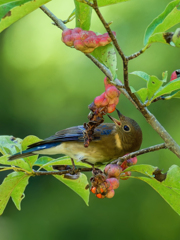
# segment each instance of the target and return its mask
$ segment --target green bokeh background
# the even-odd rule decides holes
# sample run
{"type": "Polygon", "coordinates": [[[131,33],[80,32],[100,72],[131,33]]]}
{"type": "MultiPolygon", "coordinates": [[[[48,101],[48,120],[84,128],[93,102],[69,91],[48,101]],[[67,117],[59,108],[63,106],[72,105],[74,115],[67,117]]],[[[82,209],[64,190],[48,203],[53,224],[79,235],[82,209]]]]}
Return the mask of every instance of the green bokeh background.
{"type": "MultiPolygon", "coordinates": [[[[22,138],[28,135],[35,135],[41,138],[48,137],[58,130],[87,122],[88,106],[95,97],[104,91],[103,78],[101,71],[80,52],[65,46],[61,41],[61,30],[51,24],[51,20],[39,9],[22,19],[0,34],[0,109],[1,113],[0,122],[0,135],[12,135],[22,138]]],[[[26,197],[22,203],[22,210],[19,212],[10,200],[4,213],[0,219],[0,240],[25,240],[37,239],[41,240],[72,239],[102,239],[149,240],[163,239],[180,240],[180,218],[154,190],[144,183],[136,180],[121,181],[114,198],[100,200],[91,195],[89,208],[75,193],[51,176],[32,178],[26,190],[26,197]]],[[[112,28],[116,33],[123,51],[128,55],[137,51],[143,47],[143,38],[146,27],[155,17],[163,11],[169,0],[158,1],[154,0],[134,0],[123,3],[102,8],[102,12],[108,22],[113,21],[112,28]]],[[[130,62],[129,67],[130,72],[140,70],[160,77],[163,71],[168,70],[170,76],[171,72],[180,68],[180,49],[157,43],[152,45],[144,54],[130,62]]],[[[179,121],[180,115],[178,99],[154,103],[149,108],[156,117],[180,145],[180,130],[179,121]]],[[[118,107],[123,114],[133,118],[139,123],[143,131],[143,141],[142,148],[161,143],[161,139],[155,131],[148,125],[143,117],[125,97],[121,95],[118,107]]],[[[165,171],[173,164],[179,165],[179,159],[168,150],[162,150],[138,157],[138,163],[150,164],[157,166],[165,171]]],[[[65,20],[74,8],[73,0],[61,1],[55,0],[46,5],[61,19],[65,20]]],[[[91,30],[104,33],[104,29],[94,13],[91,30]]],[[[144,86],[144,81],[134,76],[130,76],[131,85],[136,89],[144,86]]],[[[122,81],[122,61],[118,57],[118,76],[122,81]]],[[[68,24],[69,29],[74,27],[74,22],[68,24]]],[[[1,181],[5,177],[5,173],[1,173],[1,181]]],[[[110,121],[107,117],[105,121],[110,121]]]]}

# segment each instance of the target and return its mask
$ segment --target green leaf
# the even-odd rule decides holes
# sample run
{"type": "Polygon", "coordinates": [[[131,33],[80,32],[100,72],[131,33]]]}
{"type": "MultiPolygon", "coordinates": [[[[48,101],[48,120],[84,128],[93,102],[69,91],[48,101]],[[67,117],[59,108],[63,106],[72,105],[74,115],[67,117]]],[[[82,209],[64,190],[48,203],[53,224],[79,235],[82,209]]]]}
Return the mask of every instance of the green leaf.
{"type": "Polygon", "coordinates": [[[151,76],[146,73],[141,71],[133,71],[135,72],[131,72],[130,74],[135,75],[140,77],[147,82],[149,81],[150,77],[151,76]]]}
{"type": "MultiPolygon", "coordinates": [[[[70,188],[75,192],[83,199],[87,206],[89,205],[89,196],[90,192],[88,188],[87,187],[89,184],[87,178],[85,174],[80,173],[79,178],[75,180],[68,179],[63,176],[53,175],[56,178],[60,181],[62,182],[70,188]]],[[[47,167],[43,167],[48,171],[53,171],[55,170],[51,167],[49,166],[45,166],[47,167]]]]}
{"type": "MultiPolygon", "coordinates": [[[[124,2],[129,0],[97,0],[98,6],[99,7],[101,7],[114,4],[124,2]]],[[[83,4],[83,0],[77,0],[78,2],[82,2],[83,4]]],[[[91,3],[93,3],[93,0],[90,0],[91,3]]]]}
{"type": "Polygon", "coordinates": [[[167,82],[168,72],[166,71],[162,73],[162,80],[163,82],[167,82]]]}
{"type": "MultiPolygon", "coordinates": [[[[37,137],[32,135],[30,135],[23,139],[22,144],[22,149],[23,151],[27,149],[27,145],[28,147],[29,145],[40,141],[42,140],[37,137]]],[[[35,156],[32,156],[24,158],[24,160],[28,163],[31,168],[32,168],[33,165],[36,161],[38,157],[38,155],[33,155],[35,156]]]]}
{"type": "Polygon", "coordinates": [[[153,171],[158,168],[148,165],[138,165],[127,168],[126,171],[133,171],[138,172],[144,174],[149,177],[134,177],[141,180],[147,183],[157,191],[172,208],[180,215],[180,200],[179,202],[180,196],[180,167],[175,165],[171,166],[167,173],[166,179],[164,181],[160,182],[154,178],[153,171]]]}
{"type": "Polygon", "coordinates": [[[3,135],[1,136],[0,137],[0,151],[3,155],[7,154],[11,154],[11,155],[16,153],[20,151],[21,151],[21,145],[22,139],[18,138],[14,138],[13,136],[3,135]]]}
{"type": "Polygon", "coordinates": [[[76,9],[74,9],[67,19],[68,20],[64,20],[63,23],[65,24],[71,21],[75,18],[76,9]]]}
{"type": "Polygon", "coordinates": [[[158,89],[162,86],[163,82],[164,81],[159,80],[156,76],[150,76],[150,78],[147,85],[148,91],[148,99],[150,100],[154,94],[156,92],[157,92],[158,89]]]}
{"type": "Polygon", "coordinates": [[[180,98],[180,90],[175,90],[177,91],[173,91],[170,95],[165,95],[164,98],[166,100],[170,100],[172,98],[180,98]]]}
{"type": "Polygon", "coordinates": [[[20,195],[21,192],[23,195],[23,192],[25,188],[28,183],[29,176],[22,172],[14,172],[12,173],[11,173],[5,178],[3,182],[0,186],[0,215],[2,214],[9,200],[11,195],[12,195],[13,200],[17,208],[20,209],[20,203],[22,199],[20,195]],[[27,183],[26,185],[24,184],[27,183]]]}
{"type": "Polygon", "coordinates": [[[180,22],[180,10],[178,9],[180,2],[179,0],[176,0],[169,3],[163,13],[153,20],[152,22],[148,27],[145,33],[144,41],[144,45],[150,44],[151,43],[155,41],[161,41],[162,39],[162,33],[165,32],[167,30],[180,22]],[[158,33],[161,33],[155,36],[152,36],[158,33]]]}
{"type": "Polygon", "coordinates": [[[0,158],[0,164],[8,165],[13,166],[17,166],[28,171],[31,171],[31,169],[28,163],[26,163],[23,159],[19,159],[11,161],[8,161],[9,155],[5,155],[1,157],[0,158]]]}
{"type": "Polygon", "coordinates": [[[140,89],[136,92],[140,98],[143,103],[146,101],[148,95],[148,91],[147,88],[142,88],[140,89]]]}
{"type": "Polygon", "coordinates": [[[27,0],[19,0],[15,1],[11,0],[2,0],[0,4],[0,32],[1,32],[6,28],[10,26],[10,25],[23,17],[41,6],[46,3],[50,1],[51,0],[35,0],[37,1],[31,0],[33,1],[27,0]]]}
{"type": "Polygon", "coordinates": [[[176,29],[176,30],[173,35],[172,38],[172,42],[170,42],[171,45],[175,45],[176,47],[180,48],[180,28],[176,29]]]}
{"type": "Polygon", "coordinates": [[[30,177],[31,176],[26,175],[23,173],[18,172],[19,175],[22,175],[22,177],[18,184],[17,185],[12,192],[11,197],[14,203],[18,210],[21,210],[21,201],[25,198],[25,194],[24,193],[25,189],[29,182],[28,181],[30,177]]]}
{"type": "Polygon", "coordinates": [[[85,4],[81,3],[76,0],[74,0],[75,6],[76,23],[76,27],[79,27],[84,30],[89,30],[90,28],[91,21],[92,9],[91,7],[85,4]]]}
{"type": "Polygon", "coordinates": [[[158,97],[166,94],[170,94],[170,93],[179,89],[180,89],[180,78],[178,78],[170,82],[163,87],[158,90],[155,95],[154,95],[152,100],[158,97]]]}
{"type": "Polygon", "coordinates": [[[114,80],[116,76],[117,66],[117,60],[116,53],[114,47],[112,43],[108,44],[108,45],[96,48],[91,54],[93,56],[99,61],[107,67],[108,67],[111,72],[113,76],[113,78],[114,80]]]}

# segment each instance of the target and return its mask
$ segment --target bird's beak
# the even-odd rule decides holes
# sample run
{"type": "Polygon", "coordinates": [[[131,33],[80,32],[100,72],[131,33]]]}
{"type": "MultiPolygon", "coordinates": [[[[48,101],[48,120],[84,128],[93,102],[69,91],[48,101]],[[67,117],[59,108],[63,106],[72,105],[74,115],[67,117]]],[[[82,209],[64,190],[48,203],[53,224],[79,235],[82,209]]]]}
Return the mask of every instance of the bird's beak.
{"type": "Polygon", "coordinates": [[[177,78],[179,78],[180,76],[180,69],[178,69],[177,71],[176,69],[177,78]]]}
{"type": "MultiPolygon", "coordinates": [[[[121,121],[116,119],[113,117],[109,115],[107,116],[118,126],[122,125],[121,124],[121,121]]],[[[116,109],[119,119],[123,116],[118,109],[116,109]]]]}

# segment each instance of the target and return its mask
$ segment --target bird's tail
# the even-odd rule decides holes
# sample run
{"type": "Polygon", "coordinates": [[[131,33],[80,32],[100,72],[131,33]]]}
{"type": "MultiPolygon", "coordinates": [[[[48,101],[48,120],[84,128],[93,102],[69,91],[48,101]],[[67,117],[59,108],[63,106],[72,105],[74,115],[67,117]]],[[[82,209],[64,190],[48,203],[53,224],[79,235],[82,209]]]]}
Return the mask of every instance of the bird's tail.
{"type": "Polygon", "coordinates": [[[38,155],[31,152],[35,150],[33,149],[27,149],[27,150],[20,152],[22,153],[17,153],[9,157],[10,162],[11,160],[15,160],[21,158],[27,157],[35,155],[38,155]]]}

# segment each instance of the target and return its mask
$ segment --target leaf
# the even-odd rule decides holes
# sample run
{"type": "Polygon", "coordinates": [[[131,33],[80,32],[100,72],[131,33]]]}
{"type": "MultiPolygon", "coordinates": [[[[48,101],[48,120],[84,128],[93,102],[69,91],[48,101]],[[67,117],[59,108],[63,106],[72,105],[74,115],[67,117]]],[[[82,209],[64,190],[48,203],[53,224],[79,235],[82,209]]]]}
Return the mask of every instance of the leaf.
{"type": "MultiPolygon", "coordinates": [[[[99,8],[100,7],[101,7],[114,4],[124,2],[129,0],[97,0],[99,8]]],[[[92,0],[89,2],[94,2],[92,0]]]]}
{"type": "MultiPolygon", "coordinates": [[[[87,187],[89,184],[87,178],[85,174],[80,173],[79,178],[75,180],[73,180],[65,178],[64,178],[63,174],[62,176],[54,175],[53,176],[66,185],[79,195],[85,202],[88,207],[89,203],[89,195],[90,193],[88,188],[87,187]]],[[[43,167],[48,171],[53,171],[55,170],[51,167],[49,166],[45,166],[47,167],[43,167]]]]}
{"type": "Polygon", "coordinates": [[[170,100],[172,98],[180,98],[180,90],[175,90],[177,91],[173,91],[170,95],[165,95],[164,98],[166,100],[170,100]]]}
{"type": "Polygon", "coordinates": [[[11,173],[5,178],[3,182],[0,186],[0,215],[2,214],[8,202],[11,195],[12,193],[12,197],[15,204],[18,209],[20,210],[20,203],[22,199],[20,196],[20,193],[24,193],[23,192],[25,188],[28,183],[29,176],[22,172],[15,172],[11,173]]]}
{"type": "Polygon", "coordinates": [[[91,54],[93,56],[99,61],[107,67],[108,67],[111,72],[113,76],[113,78],[114,80],[116,76],[117,66],[117,60],[116,53],[114,47],[112,43],[108,44],[108,45],[96,48],[91,54]]]}
{"type": "Polygon", "coordinates": [[[84,30],[88,30],[90,29],[91,19],[92,12],[92,8],[86,4],[81,3],[76,0],[74,0],[75,6],[76,23],[76,27],[79,27],[84,30]]]}
{"type": "Polygon", "coordinates": [[[21,180],[18,184],[14,189],[12,192],[11,196],[14,203],[18,210],[21,210],[21,201],[25,198],[25,194],[24,193],[25,189],[29,182],[28,181],[30,177],[31,176],[26,175],[25,176],[23,172],[23,176],[21,180]]]}
{"type": "Polygon", "coordinates": [[[145,102],[147,98],[148,92],[147,88],[142,88],[140,89],[136,92],[140,98],[143,103],[145,102]]]}
{"type": "Polygon", "coordinates": [[[133,71],[135,72],[131,72],[130,74],[135,75],[140,77],[144,80],[148,82],[150,78],[150,74],[149,76],[147,73],[140,71],[133,71]]]}
{"type": "Polygon", "coordinates": [[[27,0],[19,0],[15,1],[11,0],[2,0],[0,4],[0,32],[1,32],[6,28],[10,26],[10,25],[23,17],[41,6],[46,3],[50,1],[51,0],[31,0],[33,1],[27,0]]]}
{"type": "Polygon", "coordinates": [[[180,78],[178,78],[170,82],[163,87],[158,90],[153,97],[153,98],[152,100],[158,97],[166,94],[170,94],[170,93],[179,89],[180,89],[180,78]]]}
{"type": "Polygon", "coordinates": [[[21,145],[22,139],[13,137],[14,136],[3,135],[1,136],[0,137],[0,151],[3,155],[8,154],[14,154],[18,152],[16,151],[21,151],[21,145]]]}
{"type": "Polygon", "coordinates": [[[31,171],[31,169],[28,163],[26,163],[23,159],[19,159],[11,161],[8,161],[9,155],[5,155],[1,157],[0,158],[0,164],[8,165],[13,166],[17,166],[28,171],[31,171]]]}
{"type": "Polygon", "coordinates": [[[164,82],[167,82],[168,72],[166,71],[162,73],[162,79],[163,77],[162,81],[164,82]]]}
{"type": "Polygon", "coordinates": [[[127,168],[126,171],[133,171],[138,172],[144,174],[149,177],[134,177],[141,180],[147,183],[157,191],[172,208],[180,215],[180,200],[179,202],[180,196],[180,167],[175,165],[171,166],[167,173],[166,179],[164,181],[160,182],[155,179],[153,175],[154,170],[158,168],[148,165],[138,165],[127,168]]]}
{"type": "Polygon", "coordinates": [[[163,13],[161,13],[158,17],[154,19],[150,25],[148,27],[145,33],[144,41],[144,45],[148,45],[154,41],[156,41],[156,37],[158,39],[163,36],[161,36],[159,35],[154,37],[153,35],[158,34],[156,33],[161,33],[161,34],[167,30],[180,22],[180,10],[178,9],[180,2],[179,0],[176,0],[169,3],[163,13]]]}
{"type": "Polygon", "coordinates": [[[163,82],[164,81],[159,80],[156,76],[150,76],[150,78],[147,85],[148,91],[148,99],[150,100],[154,94],[156,92],[157,92],[158,89],[162,86],[163,82]]]}
{"type": "MultiPolygon", "coordinates": [[[[27,137],[23,139],[22,144],[22,149],[23,151],[26,150],[29,145],[40,141],[42,140],[37,137],[32,135],[30,135],[28,136],[27,137]]],[[[36,161],[38,157],[38,155],[33,155],[35,156],[32,156],[24,158],[24,160],[28,163],[31,168],[32,168],[33,165],[36,161]]]]}

